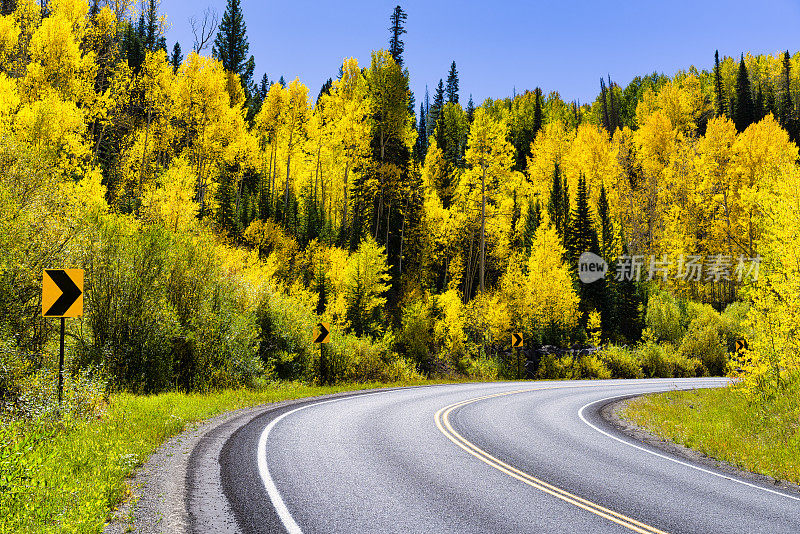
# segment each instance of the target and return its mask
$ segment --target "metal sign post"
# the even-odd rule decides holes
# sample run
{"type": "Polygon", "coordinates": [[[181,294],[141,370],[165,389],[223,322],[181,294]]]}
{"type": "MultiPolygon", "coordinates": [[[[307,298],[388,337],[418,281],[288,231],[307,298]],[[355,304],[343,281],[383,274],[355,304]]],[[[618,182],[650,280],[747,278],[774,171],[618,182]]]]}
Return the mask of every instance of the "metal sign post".
{"type": "Polygon", "coordinates": [[[60,317],[60,342],[58,380],[58,400],[60,408],[63,401],[63,388],[64,380],[63,373],[65,354],[65,323],[67,317],[78,317],[83,315],[83,299],[84,271],[80,269],[48,269],[43,272],[42,295],[42,317],[60,317]]]}

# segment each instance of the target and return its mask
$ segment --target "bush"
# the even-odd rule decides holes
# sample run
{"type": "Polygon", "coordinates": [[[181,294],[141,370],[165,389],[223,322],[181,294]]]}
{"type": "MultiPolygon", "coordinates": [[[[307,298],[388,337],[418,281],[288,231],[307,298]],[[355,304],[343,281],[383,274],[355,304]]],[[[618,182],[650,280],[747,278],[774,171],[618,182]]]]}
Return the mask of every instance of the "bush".
{"type": "Polygon", "coordinates": [[[646,342],[638,348],[637,354],[644,376],[650,378],[667,378],[672,377],[673,370],[672,364],[664,347],[652,342],[646,342]]]}
{"type": "Polygon", "coordinates": [[[106,388],[106,381],[100,377],[100,373],[95,372],[91,369],[85,369],[74,375],[64,371],[63,405],[58,405],[58,370],[45,368],[27,375],[18,382],[17,387],[18,395],[12,404],[7,404],[6,413],[14,417],[32,421],[51,422],[65,415],[74,419],[89,420],[102,414],[106,405],[104,399],[106,388]]]}
{"type": "Polygon", "coordinates": [[[669,363],[672,369],[672,376],[675,377],[687,378],[707,375],[707,369],[698,358],[690,357],[683,354],[680,351],[668,350],[667,355],[669,363]]]}
{"type": "Polygon", "coordinates": [[[399,351],[412,359],[422,369],[429,372],[431,368],[431,363],[433,352],[435,323],[432,313],[430,302],[425,297],[408,303],[403,309],[401,321],[402,325],[398,335],[397,343],[399,351]]]}
{"type": "Polygon", "coordinates": [[[311,335],[318,320],[313,312],[315,305],[312,294],[297,292],[291,295],[270,289],[266,289],[257,311],[258,323],[260,327],[258,353],[265,368],[273,372],[278,379],[313,381],[319,377],[317,363],[319,348],[313,345],[311,335]]]}
{"type": "Polygon", "coordinates": [[[722,328],[722,333],[728,351],[734,351],[736,341],[742,339],[747,339],[751,337],[749,329],[746,325],[746,318],[751,306],[746,302],[735,302],[728,305],[721,314],[722,328]]]}
{"type": "Polygon", "coordinates": [[[682,314],[677,302],[670,294],[662,292],[652,295],[648,301],[645,320],[648,329],[652,334],[655,341],[661,341],[675,344],[679,343],[683,334],[684,328],[682,324],[682,314]]]}
{"type": "Polygon", "coordinates": [[[702,318],[697,318],[691,324],[688,332],[681,343],[678,353],[685,358],[694,358],[699,360],[712,376],[721,376],[725,374],[728,358],[720,333],[720,324],[707,323],[703,324],[702,318]]]}
{"type": "Polygon", "coordinates": [[[173,383],[171,340],[180,334],[179,321],[174,309],[167,300],[164,289],[170,270],[169,259],[172,242],[169,235],[163,228],[151,227],[134,231],[123,218],[111,218],[100,223],[96,244],[88,253],[86,275],[88,282],[85,294],[86,319],[91,335],[79,343],[77,365],[82,366],[101,366],[115,381],[118,388],[144,393],[151,393],[169,389],[173,383]]]}
{"type": "Polygon", "coordinates": [[[546,354],[541,358],[538,370],[535,376],[540,379],[565,379],[572,378],[573,374],[573,360],[571,356],[560,357],[552,354],[546,354]]]}
{"type": "Polygon", "coordinates": [[[481,355],[473,358],[469,358],[466,362],[466,373],[469,378],[480,380],[494,380],[498,378],[500,370],[500,366],[496,360],[488,356],[481,355]]]}
{"type": "Polygon", "coordinates": [[[605,348],[599,352],[599,356],[602,361],[609,370],[613,378],[626,378],[631,379],[644,377],[639,361],[633,352],[626,348],[612,345],[605,348]]]}
{"type": "Polygon", "coordinates": [[[578,358],[572,378],[589,379],[597,378],[600,379],[606,379],[611,378],[612,375],[610,371],[596,355],[592,354],[593,355],[585,355],[578,358]]]}

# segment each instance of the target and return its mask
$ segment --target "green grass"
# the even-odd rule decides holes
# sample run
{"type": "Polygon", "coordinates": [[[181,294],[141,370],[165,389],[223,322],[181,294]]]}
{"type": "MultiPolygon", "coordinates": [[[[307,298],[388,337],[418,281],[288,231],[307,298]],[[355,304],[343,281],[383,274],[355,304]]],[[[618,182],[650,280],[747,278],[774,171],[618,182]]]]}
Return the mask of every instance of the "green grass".
{"type": "Polygon", "coordinates": [[[800,483],[800,386],[796,385],[768,398],[757,400],[746,397],[744,393],[734,387],[671,392],[648,395],[632,400],[621,415],[655,434],[746,470],[766,475],[778,480],[800,483]]]}
{"type": "Polygon", "coordinates": [[[66,420],[53,423],[15,421],[3,423],[0,430],[0,532],[100,532],[115,507],[131,494],[127,479],[166,439],[183,431],[189,424],[212,417],[225,411],[278,401],[345,391],[402,385],[432,384],[436,381],[398,384],[355,384],[319,387],[288,383],[272,385],[260,390],[230,390],[206,394],[190,394],[170,393],[152,396],[117,395],[112,397],[104,414],[95,420],[66,420]]]}

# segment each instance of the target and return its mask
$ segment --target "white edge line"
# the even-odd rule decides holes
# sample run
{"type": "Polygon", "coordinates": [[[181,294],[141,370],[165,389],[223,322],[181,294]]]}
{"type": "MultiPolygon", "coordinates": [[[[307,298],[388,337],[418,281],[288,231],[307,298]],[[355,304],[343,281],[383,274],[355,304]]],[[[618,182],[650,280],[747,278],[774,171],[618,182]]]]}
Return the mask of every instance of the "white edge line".
{"type": "Polygon", "coordinates": [[[268,436],[270,432],[282,419],[299,411],[319,405],[347,400],[351,400],[355,398],[383,394],[393,390],[388,388],[387,390],[358,394],[306,404],[282,414],[274,419],[265,427],[260,436],[256,453],[259,473],[269,497],[284,527],[289,534],[302,534],[302,530],[290,513],[269,471],[266,457],[268,436]]]}
{"type": "Polygon", "coordinates": [[[598,432],[621,443],[656,456],[699,471],[705,473],[750,487],[800,502],[800,498],[778,491],[744,481],[734,477],[716,472],[661,454],[657,452],[630,442],[613,435],[599,428],[587,420],[584,415],[584,410],[588,407],[599,403],[630,396],[628,395],[618,395],[590,402],[581,407],[578,413],[581,420],[586,424],[598,432]]]}

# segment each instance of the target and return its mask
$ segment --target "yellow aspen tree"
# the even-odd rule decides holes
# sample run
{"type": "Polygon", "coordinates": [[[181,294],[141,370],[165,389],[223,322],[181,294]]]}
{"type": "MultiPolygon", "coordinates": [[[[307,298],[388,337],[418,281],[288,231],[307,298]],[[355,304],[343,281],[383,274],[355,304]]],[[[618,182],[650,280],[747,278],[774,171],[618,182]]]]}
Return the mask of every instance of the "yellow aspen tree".
{"type": "Polygon", "coordinates": [[[360,165],[369,152],[370,129],[369,118],[372,108],[372,100],[367,97],[367,83],[355,58],[344,59],[342,67],[342,76],[334,82],[330,93],[326,98],[324,112],[327,124],[331,129],[331,142],[334,155],[341,155],[339,159],[344,165],[341,186],[342,195],[341,216],[341,226],[346,227],[348,223],[349,175],[352,169],[360,165]]]}
{"type": "Polygon", "coordinates": [[[467,181],[479,180],[481,185],[481,212],[479,286],[481,292],[485,291],[485,245],[486,205],[487,195],[493,192],[487,188],[495,189],[497,183],[505,179],[510,175],[513,164],[513,148],[507,140],[507,126],[504,121],[495,120],[488,115],[484,109],[480,108],[475,113],[474,119],[470,129],[466,153],[466,159],[468,170],[465,175],[467,181]]]}
{"type": "Polygon", "coordinates": [[[262,174],[266,173],[267,179],[267,195],[271,209],[275,207],[274,202],[278,155],[278,148],[281,119],[284,113],[285,101],[285,91],[278,83],[272,85],[258,115],[255,120],[255,127],[260,136],[260,143],[262,151],[267,152],[262,174]]]}
{"type": "Polygon", "coordinates": [[[286,172],[284,194],[284,216],[288,211],[291,179],[291,161],[293,153],[304,143],[307,132],[307,124],[310,114],[310,109],[308,99],[308,88],[296,78],[288,85],[286,97],[286,105],[284,109],[283,118],[284,137],[286,138],[286,172]]]}

